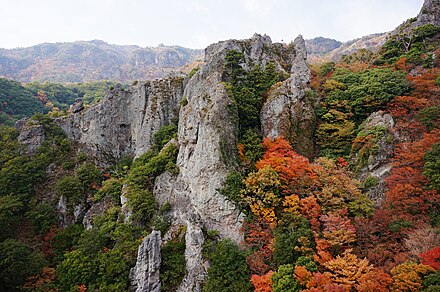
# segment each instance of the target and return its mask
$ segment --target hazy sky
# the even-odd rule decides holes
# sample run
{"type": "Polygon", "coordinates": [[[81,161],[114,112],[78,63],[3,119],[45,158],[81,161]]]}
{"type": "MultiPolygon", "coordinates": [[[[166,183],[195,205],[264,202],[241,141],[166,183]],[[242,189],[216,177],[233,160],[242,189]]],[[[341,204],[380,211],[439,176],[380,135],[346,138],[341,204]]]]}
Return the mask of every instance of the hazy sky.
{"type": "Polygon", "coordinates": [[[142,46],[155,46],[161,43],[168,45],[179,45],[192,48],[203,48],[211,43],[232,38],[249,38],[256,32],[270,35],[273,41],[291,41],[300,33],[306,38],[323,36],[345,41],[373,33],[390,31],[407,19],[416,16],[423,4],[423,0],[154,0],[1,0],[0,29],[0,48],[24,47],[44,42],[65,42],[70,41],[100,39],[113,44],[134,44],[142,46]]]}

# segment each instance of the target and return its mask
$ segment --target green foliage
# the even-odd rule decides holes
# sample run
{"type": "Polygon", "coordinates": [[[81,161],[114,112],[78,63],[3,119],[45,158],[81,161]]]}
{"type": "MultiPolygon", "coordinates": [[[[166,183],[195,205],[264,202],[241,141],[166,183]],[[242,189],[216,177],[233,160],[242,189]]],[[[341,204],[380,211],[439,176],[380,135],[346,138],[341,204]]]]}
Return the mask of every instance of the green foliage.
{"type": "Polygon", "coordinates": [[[272,283],[273,292],[296,291],[300,291],[301,287],[299,283],[294,277],[294,266],[290,264],[286,264],[284,265],[280,265],[278,268],[277,272],[273,274],[271,280],[273,284],[272,283]]]}
{"type": "Polygon", "coordinates": [[[175,238],[167,242],[162,246],[161,251],[161,264],[160,271],[161,287],[161,291],[170,292],[175,291],[185,275],[186,271],[185,266],[185,228],[181,228],[175,238]]]}
{"type": "Polygon", "coordinates": [[[102,187],[94,194],[94,198],[95,202],[98,202],[102,200],[106,196],[110,198],[113,202],[118,203],[119,203],[122,189],[122,182],[118,179],[111,178],[103,182],[102,187]]]}
{"type": "Polygon", "coordinates": [[[374,211],[374,204],[366,195],[362,194],[360,196],[356,197],[356,199],[348,203],[348,207],[350,214],[354,215],[356,217],[368,217],[372,215],[374,211]]]}
{"type": "Polygon", "coordinates": [[[212,244],[205,248],[204,253],[207,257],[210,263],[210,267],[208,269],[208,277],[202,291],[213,292],[220,291],[218,292],[252,291],[252,286],[250,282],[250,274],[249,269],[246,263],[246,258],[244,252],[240,250],[238,246],[228,239],[212,244]]]}
{"type": "Polygon", "coordinates": [[[75,100],[80,98],[76,93],[72,91],[72,89],[61,84],[46,82],[41,83],[37,82],[30,82],[32,83],[25,84],[25,88],[31,92],[34,97],[39,97],[44,99],[53,103],[54,106],[60,109],[68,109],[69,107],[75,100]]]}
{"type": "Polygon", "coordinates": [[[56,270],[57,276],[57,280],[58,284],[62,291],[69,291],[76,286],[83,284],[93,283],[98,271],[97,267],[95,262],[93,261],[80,250],[74,250],[65,254],[65,259],[57,266],[56,270]]]}
{"type": "Polygon", "coordinates": [[[172,138],[177,138],[177,132],[178,130],[177,123],[173,123],[171,124],[163,127],[153,135],[153,148],[152,146],[153,151],[161,151],[165,144],[169,142],[172,138]]]}
{"type": "Polygon", "coordinates": [[[78,178],[82,184],[85,190],[89,189],[94,185],[96,186],[100,184],[102,179],[102,175],[99,169],[93,164],[89,163],[84,163],[86,164],[83,164],[77,169],[76,174],[78,178]]]}
{"type": "Polygon", "coordinates": [[[412,222],[402,219],[400,220],[395,220],[391,222],[390,223],[388,227],[391,232],[393,232],[398,233],[403,231],[403,229],[412,227],[413,226],[412,222]]]}
{"type": "Polygon", "coordinates": [[[190,79],[199,71],[200,67],[196,67],[192,69],[188,74],[188,79],[190,79]]]}
{"type": "Polygon", "coordinates": [[[424,166],[424,170],[423,174],[427,177],[430,183],[430,187],[440,192],[440,143],[437,143],[433,145],[431,150],[427,152],[426,153],[424,157],[425,162],[424,166]]]}
{"type": "MultiPolygon", "coordinates": [[[[358,133],[356,137],[353,141],[351,149],[351,155],[353,156],[357,155],[355,165],[353,166],[355,172],[359,172],[362,168],[366,166],[370,160],[376,156],[379,150],[379,144],[378,144],[387,132],[387,128],[380,126],[375,126],[363,130],[358,133]]],[[[364,127],[361,124],[360,128],[364,127]]]]}
{"type": "Polygon", "coordinates": [[[362,71],[358,73],[352,72],[346,69],[336,69],[331,79],[344,83],[345,89],[336,89],[328,93],[327,99],[332,100],[348,100],[349,104],[352,108],[355,121],[360,121],[364,119],[373,112],[378,110],[385,109],[386,104],[396,96],[402,95],[409,90],[409,85],[404,72],[396,71],[386,68],[375,68],[362,71]]]}
{"type": "Polygon", "coordinates": [[[39,203],[32,207],[31,210],[26,213],[26,217],[32,221],[33,226],[36,233],[41,235],[47,233],[51,227],[57,224],[58,220],[57,215],[52,205],[48,203],[39,203]]]}
{"type": "Polygon", "coordinates": [[[3,121],[11,125],[11,120],[15,121],[24,117],[29,117],[38,112],[45,113],[48,111],[40,101],[36,98],[25,88],[18,82],[1,78],[0,79],[0,112],[5,114],[8,116],[3,116],[3,121]]]}
{"type": "Polygon", "coordinates": [[[183,107],[187,105],[188,103],[188,101],[186,97],[183,97],[180,102],[181,103],[179,103],[181,107],[183,107]]]}
{"type": "Polygon", "coordinates": [[[20,218],[20,213],[22,212],[24,204],[19,197],[11,195],[0,196],[0,240],[8,236],[14,228],[13,227],[19,222],[20,218]]]}
{"type": "Polygon", "coordinates": [[[75,227],[56,236],[54,241],[56,244],[56,254],[74,248],[74,249],[66,253],[57,267],[58,283],[60,290],[65,291],[69,291],[77,286],[82,284],[86,285],[88,289],[96,289],[100,291],[126,291],[128,288],[128,276],[130,268],[134,265],[136,257],[137,248],[140,242],[141,229],[138,227],[119,222],[120,214],[120,207],[113,207],[100,216],[95,217],[93,228],[89,230],[82,230],[81,226],[75,227]],[[69,243],[70,238],[73,242],[69,243]]]}
{"type": "Polygon", "coordinates": [[[431,292],[440,291],[440,271],[435,272],[437,273],[432,273],[426,276],[424,280],[423,281],[423,286],[424,290],[422,291],[431,292]]]}
{"type": "Polygon", "coordinates": [[[293,263],[302,256],[309,256],[311,251],[313,250],[314,244],[313,233],[306,218],[291,215],[289,214],[285,214],[283,219],[274,231],[275,239],[273,260],[276,265],[281,265],[293,263]]]}
{"type": "Polygon", "coordinates": [[[27,277],[37,273],[43,267],[47,264],[42,254],[34,252],[32,252],[30,248],[24,244],[14,239],[7,239],[4,241],[0,242],[0,291],[19,291],[18,286],[24,283],[27,277]]]}
{"type": "Polygon", "coordinates": [[[153,195],[149,190],[145,189],[135,188],[131,187],[128,193],[127,192],[128,204],[132,211],[131,219],[136,222],[141,222],[139,223],[145,224],[149,223],[153,217],[156,209],[157,209],[157,203],[153,195]]]}
{"type": "Polygon", "coordinates": [[[440,114],[440,106],[430,106],[432,107],[427,107],[422,109],[417,113],[416,118],[422,125],[426,127],[428,132],[434,129],[435,127],[435,122],[439,120],[440,114]]]}
{"type": "Polygon", "coordinates": [[[318,72],[318,76],[322,78],[328,75],[332,72],[334,71],[335,63],[333,62],[325,62],[327,63],[323,63],[319,68],[318,72]]]}
{"type": "Polygon", "coordinates": [[[379,53],[380,57],[377,62],[377,64],[395,63],[398,60],[403,57],[413,64],[428,67],[433,67],[433,61],[432,54],[439,46],[439,41],[437,36],[440,31],[440,27],[430,24],[425,24],[427,25],[420,26],[413,29],[409,32],[395,35],[388,40],[382,47],[379,53]]]}
{"type": "Polygon", "coordinates": [[[128,176],[128,181],[129,185],[136,185],[140,187],[147,188],[152,188],[154,184],[154,178],[161,174],[170,167],[170,165],[174,164],[177,158],[178,150],[176,145],[172,144],[160,153],[156,155],[151,150],[143,155],[137,160],[133,163],[133,166],[128,176]]]}
{"type": "Polygon", "coordinates": [[[358,50],[352,54],[348,55],[343,55],[342,58],[342,62],[349,64],[358,63],[363,63],[370,64],[375,60],[376,56],[372,51],[371,51],[367,49],[363,48],[358,50]]]}
{"type": "Polygon", "coordinates": [[[81,182],[79,178],[75,176],[71,176],[67,175],[68,176],[65,176],[56,183],[55,187],[55,191],[58,196],[65,196],[70,204],[74,205],[75,204],[82,202],[85,198],[83,191],[82,183],[81,182]]]}
{"type": "Polygon", "coordinates": [[[295,266],[304,266],[308,271],[313,272],[318,271],[317,264],[309,257],[302,256],[298,258],[295,264],[295,266]]]}
{"type": "Polygon", "coordinates": [[[243,69],[241,65],[245,62],[243,53],[231,49],[226,55],[225,60],[225,74],[224,79],[228,84],[229,93],[235,103],[237,113],[239,122],[240,137],[249,129],[259,129],[260,125],[260,112],[263,102],[263,96],[276,81],[280,78],[276,70],[275,64],[269,63],[264,69],[257,65],[248,72],[243,69]]]}
{"type": "Polygon", "coordinates": [[[255,170],[254,166],[258,160],[260,160],[264,152],[264,148],[261,142],[261,137],[256,133],[248,128],[241,138],[239,142],[242,146],[242,153],[239,153],[240,156],[242,155],[243,157],[239,157],[242,161],[242,165],[245,169],[246,173],[247,172],[255,170]]]}
{"type": "Polygon", "coordinates": [[[354,134],[355,123],[350,120],[352,115],[350,113],[352,107],[341,101],[334,101],[336,102],[331,102],[326,106],[330,109],[326,113],[321,116],[321,122],[318,126],[316,132],[316,138],[321,151],[321,156],[325,156],[331,158],[335,158],[346,155],[349,153],[351,146],[351,142],[353,138],[354,134]]]}
{"type": "Polygon", "coordinates": [[[367,190],[374,187],[378,185],[379,182],[377,178],[373,176],[369,175],[361,184],[359,187],[359,188],[363,190],[367,190]]]}
{"type": "Polygon", "coordinates": [[[240,193],[242,188],[243,190],[244,186],[243,181],[243,176],[239,173],[235,171],[231,171],[227,176],[224,186],[219,191],[219,192],[238,207],[241,209],[245,208],[246,204],[242,199],[240,193]]]}
{"type": "Polygon", "coordinates": [[[55,257],[55,262],[60,263],[64,258],[65,253],[72,250],[74,246],[78,244],[79,239],[84,230],[83,224],[77,223],[79,224],[74,224],[67,226],[69,227],[64,228],[55,234],[52,244],[55,257]]]}

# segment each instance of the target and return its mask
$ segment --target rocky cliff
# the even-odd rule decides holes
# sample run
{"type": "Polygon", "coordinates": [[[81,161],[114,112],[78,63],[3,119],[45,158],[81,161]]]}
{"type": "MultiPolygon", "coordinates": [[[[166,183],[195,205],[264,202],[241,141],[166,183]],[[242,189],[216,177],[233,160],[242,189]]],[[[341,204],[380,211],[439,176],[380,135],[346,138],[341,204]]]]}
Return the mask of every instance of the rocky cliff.
{"type": "MultiPolygon", "coordinates": [[[[300,35],[291,45],[273,43],[269,37],[256,34],[249,40],[230,40],[211,45],[205,50],[205,59],[199,70],[190,78],[175,77],[139,83],[126,90],[115,88],[98,104],[91,108],[74,110],[68,117],[60,118],[56,121],[70,138],[80,143],[83,148],[100,160],[116,159],[127,154],[139,156],[151,147],[153,134],[163,126],[171,123],[178,118],[178,148],[177,165],[180,171],[177,177],[166,172],[155,179],[154,195],[160,204],[170,202],[172,209],[171,213],[172,225],[186,225],[186,275],[178,291],[199,291],[206,274],[207,265],[201,254],[204,238],[203,229],[217,230],[222,238],[230,238],[238,243],[242,237],[240,233],[242,217],[234,205],[218,192],[230,170],[237,165],[236,158],[238,123],[237,113],[229,109],[233,101],[229,95],[225,82],[225,56],[232,50],[242,53],[245,61],[239,65],[247,72],[257,65],[263,68],[269,64],[275,64],[276,72],[285,79],[272,88],[261,111],[262,129],[264,135],[272,137],[283,135],[292,139],[300,152],[306,152],[313,148],[312,138],[314,123],[313,109],[305,97],[305,91],[311,74],[306,62],[305,42],[300,35]]],[[[132,280],[141,277],[134,269],[132,280]]]]}
{"type": "Polygon", "coordinates": [[[59,118],[57,122],[70,138],[82,144],[84,149],[95,156],[101,161],[111,161],[124,155],[131,154],[138,156],[150,148],[153,134],[162,127],[170,124],[178,119],[179,102],[182,98],[183,90],[183,77],[171,77],[169,78],[143,82],[133,86],[128,90],[124,90],[118,87],[109,92],[99,104],[86,110],[73,110],[73,113],[66,117],[59,118]]]}

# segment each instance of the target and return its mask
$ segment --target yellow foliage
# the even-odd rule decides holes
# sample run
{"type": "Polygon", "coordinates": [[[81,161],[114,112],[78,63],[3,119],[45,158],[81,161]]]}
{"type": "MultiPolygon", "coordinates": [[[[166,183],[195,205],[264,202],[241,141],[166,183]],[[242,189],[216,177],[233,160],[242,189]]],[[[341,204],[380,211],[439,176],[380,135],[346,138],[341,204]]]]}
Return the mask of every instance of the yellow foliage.
{"type": "Polygon", "coordinates": [[[352,249],[349,249],[344,252],[342,257],[338,256],[334,259],[323,264],[330,271],[328,274],[334,282],[343,286],[349,291],[356,285],[358,280],[364,275],[370,272],[374,268],[367,259],[360,259],[355,255],[351,253],[352,249]]]}
{"type": "Polygon", "coordinates": [[[432,267],[425,265],[416,263],[411,261],[408,261],[393,268],[391,272],[394,282],[393,291],[419,291],[422,287],[423,277],[428,274],[435,271],[432,267]]]}

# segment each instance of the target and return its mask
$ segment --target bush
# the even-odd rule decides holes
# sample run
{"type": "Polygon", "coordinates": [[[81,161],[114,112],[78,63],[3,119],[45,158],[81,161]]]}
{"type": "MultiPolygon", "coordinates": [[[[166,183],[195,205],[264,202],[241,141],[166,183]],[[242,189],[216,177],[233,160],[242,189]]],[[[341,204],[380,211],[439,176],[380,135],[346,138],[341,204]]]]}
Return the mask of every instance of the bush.
{"type": "Polygon", "coordinates": [[[208,269],[208,277],[202,291],[210,292],[223,291],[221,292],[252,291],[252,285],[250,282],[250,272],[246,262],[246,257],[244,252],[240,250],[238,246],[230,240],[226,239],[214,244],[210,245],[207,251],[205,248],[204,253],[207,257],[210,263],[210,267],[208,269]]]}
{"type": "Polygon", "coordinates": [[[56,183],[55,187],[55,191],[58,196],[65,196],[70,204],[74,205],[75,204],[82,202],[85,198],[85,197],[82,190],[83,190],[81,181],[76,177],[74,176],[65,176],[56,183]]]}
{"type": "Polygon", "coordinates": [[[160,277],[162,285],[161,287],[161,291],[176,291],[178,286],[182,281],[185,275],[186,271],[185,264],[185,238],[185,228],[181,228],[178,234],[176,234],[175,238],[167,242],[162,246],[161,250],[161,254],[162,258],[160,270],[160,277]]]}
{"type": "Polygon", "coordinates": [[[14,239],[7,239],[7,240],[0,242],[0,291],[18,291],[17,287],[23,284],[28,277],[39,272],[41,268],[47,265],[42,254],[34,252],[32,252],[30,248],[21,242],[14,239]]]}

